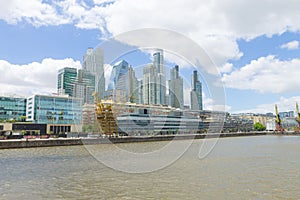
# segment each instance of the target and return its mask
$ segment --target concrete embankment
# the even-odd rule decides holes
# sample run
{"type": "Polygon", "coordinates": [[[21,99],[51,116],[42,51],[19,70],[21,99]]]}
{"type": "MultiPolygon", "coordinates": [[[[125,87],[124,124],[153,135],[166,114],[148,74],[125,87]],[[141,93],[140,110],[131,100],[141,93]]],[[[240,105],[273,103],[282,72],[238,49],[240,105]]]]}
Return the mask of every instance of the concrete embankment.
{"type": "Polygon", "coordinates": [[[82,145],[82,141],[78,138],[74,139],[60,138],[56,139],[31,139],[27,140],[23,139],[17,140],[4,140],[0,141],[0,149],[17,148],[23,148],[42,147],[61,146],[81,145],[82,145]]]}
{"type": "Polygon", "coordinates": [[[0,141],[0,149],[17,148],[24,148],[43,147],[60,146],[64,146],[96,144],[124,143],[140,142],[163,141],[177,140],[198,139],[215,138],[222,137],[220,138],[229,137],[254,136],[266,135],[266,132],[250,132],[248,133],[233,133],[211,134],[206,135],[204,134],[196,134],[176,135],[154,136],[139,136],[117,137],[103,138],[95,139],[91,139],[69,138],[47,139],[31,139],[27,140],[23,139],[19,140],[4,140],[0,141]]]}

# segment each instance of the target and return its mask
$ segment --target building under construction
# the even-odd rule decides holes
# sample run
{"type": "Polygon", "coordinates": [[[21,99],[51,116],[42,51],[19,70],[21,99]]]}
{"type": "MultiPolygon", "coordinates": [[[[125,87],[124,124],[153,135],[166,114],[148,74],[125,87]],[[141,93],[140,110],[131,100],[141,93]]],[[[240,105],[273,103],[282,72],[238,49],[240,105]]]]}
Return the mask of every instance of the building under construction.
{"type": "Polygon", "coordinates": [[[220,111],[205,111],[203,110],[199,111],[183,110],[169,106],[155,105],[146,105],[142,104],[114,102],[110,100],[100,101],[98,98],[96,105],[96,120],[95,129],[97,133],[108,135],[155,135],[159,134],[163,135],[168,134],[179,134],[202,133],[213,133],[228,132],[234,130],[234,127],[239,127],[239,130],[251,131],[253,127],[253,122],[250,120],[237,120],[234,118],[230,118],[228,113],[220,111]]]}

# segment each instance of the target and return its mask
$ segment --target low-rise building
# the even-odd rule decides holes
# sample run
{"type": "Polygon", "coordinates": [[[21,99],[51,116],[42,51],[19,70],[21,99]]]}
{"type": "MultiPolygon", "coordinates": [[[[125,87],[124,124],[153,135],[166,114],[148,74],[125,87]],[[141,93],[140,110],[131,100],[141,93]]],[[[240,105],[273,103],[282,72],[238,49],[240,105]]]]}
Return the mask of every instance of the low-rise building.
{"type": "Polygon", "coordinates": [[[55,96],[41,95],[34,95],[27,98],[26,109],[26,121],[35,123],[56,124],[80,124],[81,122],[82,109],[81,104],[81,99],[70,97],[55,96]]]}
{"type": "Polygon", "coordinates": [[[24,98],[6,97],[0,97],[0,120],[3,121],[10,121],[8,120],[20,121],[25,120],[26,112],[26,99],[24,98]]]}

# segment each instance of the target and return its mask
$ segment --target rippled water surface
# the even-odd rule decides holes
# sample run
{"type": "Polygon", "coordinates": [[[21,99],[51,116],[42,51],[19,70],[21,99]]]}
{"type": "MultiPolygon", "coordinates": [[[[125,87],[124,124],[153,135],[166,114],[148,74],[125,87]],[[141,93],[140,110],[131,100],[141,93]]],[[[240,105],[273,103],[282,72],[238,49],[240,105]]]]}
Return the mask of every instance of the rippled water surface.
{"type": "MultiPolygon", "coordinates": [[[[257,136],[253,137],[221,138],[211,153],[203,159],[197,158],[203,140],[195,140],[183,156],[171,165],[155,172],[138,174],[131,174],[117,171],[107,167],[95,159],[84,146],[14,149],[0,150],[0,199],[300,199],[300,137],[290,136],[257,136]]],[[[169,142],[151,142],[147,143],[131,143],[117,145],[121,148],[135,152],[145,152],[159,149],[169,142]]],[[[106,144],[95,146],[99,151],[109,155],[112,146],[106,144]]],[[[147,166],[156,160],[143,160],[147,166]]],[[[179,144],[188,141],[175,141],[179,144]]]]}

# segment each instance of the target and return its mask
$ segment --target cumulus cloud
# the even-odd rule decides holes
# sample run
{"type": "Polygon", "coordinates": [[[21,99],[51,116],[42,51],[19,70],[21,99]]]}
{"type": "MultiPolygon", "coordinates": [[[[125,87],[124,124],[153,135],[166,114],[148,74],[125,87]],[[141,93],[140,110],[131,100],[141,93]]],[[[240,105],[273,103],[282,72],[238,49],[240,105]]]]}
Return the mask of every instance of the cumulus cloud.
{"type": "Polygon", "coordinates": [[[12,1],[0,1],[0,18],[9,23],[16,23],[22,21],[26,21],[36,26],[47,25],[72,24],[79,28],[86,29],[100,29],[104,35],[117,35],[124,32],[142,28],[160,28],[172,30],[183,34],[191,38],[204,48],[217,66],[224,66],[229,59],[238,59],[243,55],[240,51],[236,41],[241,38],[249,40],[262,35],[270,36],[288,31],[294,32],[300,30],[300,14],[299,16],[300,5],[297,1],[291,0],[284,1],[280,0],[268,1],[270,0],[255,0],[251,1],[247,0],[226,0],[220,1],[216,0],[212,0],[208,2],[203,0],[173,0],[172,2],[157,0],[145,1],[142,3],[138,0],[96,0],[92,1],[88,4],[81,0],[77,1],[72,0],[54,1],[49,3],[37,0],[14,0],[12,1]]]}
{"type": "Polygon", "coordinates": [[[280,97],[279,100],[276,101],[272,103],[266,104],[257,105],[255,108],[251,109],[237,111],[234,113],[260,113],[264,114],[269,112],[274,113],[275,113],[275,105],[276,103],[278,107],[278,111],[280,112],[295,111],[296,109],[296,102],[300,103],[300,96],[295,96],[287,98],[283,97],[280,97]]]}
{"type": "Polygon", "coordinates": [[[0,60],[0,77],[1,81],[0,85],[1,89],[0,95],[9,95],[16,94],[26,96],[38,93],[39,94],[50,94],[57,91],[57,74],[59,69],[66,67],[71,67],[80,68],[81,66],[80,62],[69,58],[61,60],[55,60],[50,58],[46,58],[40,62],[33,62],[28,64],[22,65],[18,65],[10,63],[4,60],[0,60]]]}
{"type": "Polygon", "coordinates": [[[300,72],[299,68],[300,64],[300,59],[294,59],[286,61],[282,61],[272,55],[269,56],[256,59],[258,60],[254,60],[249,64],[245,65],[245,66],[235,70],[228,74],[223,75],[222,79],[226,87],[244,90],[253,90],[257,91],[261,93],[273,93],[294,92],[298,92],[300,83],[300,72]]]}
{"type": "Polygon", "coordinates": [[[67,24],[71,22],[66,18],[58,14],[56,9],[51,5],[42,2],[38,0],[25,0],[27,1],[19,0],[5,1],[1,0],[0,3],[0,18],[8,23],[15,24],[23,20],[35,26],[50,25],[54,25],[67,24]]]}
{"type": "Polygon", "coordinates": [[[299,49],[299,41],[295,40],[290,42],[289,42],[282,45],[279,47],[282,49],[294,50],[299,49]]]}

